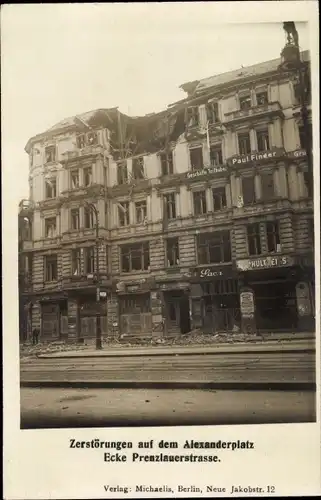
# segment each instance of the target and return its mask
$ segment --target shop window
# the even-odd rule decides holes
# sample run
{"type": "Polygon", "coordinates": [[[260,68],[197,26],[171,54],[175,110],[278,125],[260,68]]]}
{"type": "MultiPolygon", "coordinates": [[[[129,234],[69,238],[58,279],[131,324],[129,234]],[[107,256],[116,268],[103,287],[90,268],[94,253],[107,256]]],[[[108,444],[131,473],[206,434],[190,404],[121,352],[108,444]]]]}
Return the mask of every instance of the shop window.
{"type": "Polygon", "coordinates": [[[45,237],[48,238],[53,238],[57,236],[57,230],[56,217],[51,217],[53,218],[46,218],[45,221],[45,237]]]}
{"type": "Polygon", "coordinates": [[[255,203],[256,202],[255,189],[255,178],[253,177],[242,177],[242,186],[243,204],[246,205],[250,205],[255,203]]]}
{"type": "Polygon", "coordinates": [[[208,264],[226,262],[230,262],[232,257],[231,256],[231,248],[230,231],[221,231],[219,232],[207,233],[199,235],[197,244],[198,248],[198,260],[199,264],[208,264]]]}
{"type": "Polygon", "coordinates": [[[249,255],[260,255],[262,252],[261,246],[260,229],[260,224],[258,223],[254,223],[247,226],[247,231],[248,249],[249,255]]]}
{"type": "Polygon", "coordinates": [[[197,127],[199,124],[199,111],[197,106],[193,106],[195,107],[191,107],[187,108],[187,126],[190,127],[197,127]]]}
{"type": "Polygon", "coordinates": [[[225,186],[223,187],[213,188],[212,191],[214,212],[218,211],[223,210],[227,207],[226,192],[225,186]]]}
{"type": "Polygon", "coordinates": [[[121,246],[120,250],[121,270],[123,272],[127,272],[148,270],[150,265],[149,246],[149,242],[140,243],[121,246]]]}
{"type": "Polygon", "coordinates": [[[90,186],[92,183],[92,167],[87,167],[83,169],[84,182],[84,186],[90,186]]]}
{"type": "Polygon", "coordinates": [[[162,153],[158,156],[160,156],[161,166],[161,170],[162,176],[169,175],[173,174],[173,152],[171,151],[166,153],[162,153]]]}
{"type": "Polygon", "coordinates": [[[211,146],[210,149],[210,162],[211,166],[217,166],[222,165],[223,161],[222,156],[222,147],[219,145],[215,146],[211,146]]]}
{"type": "Polygon", "coordinates": [[[271,200],[275,197],[275,193],[274,178],[273,173],[264,173],[266,174],[261,174],[261,181],[262,195],[262,199],[263,201],[267,201],[271,200]]]}
{"type": "Polygon", "coordinates": [[[70,173],[71,189],[75,189],[79,188],[79,170],[77,169],[73,170],[71,170],[70,173]]]}
{"type": "Polygon", "coordinates": [[[257,138],[257,142],[258,150],[259,152],[266,151],[270,149],[269,136],[268,129],[264,129],[266,130],[260,130],[256,132],[257,138]]]}
{"type": "Polygon", "coordinates": [[[249,95],[245,96],[243,96],[239,98],[240,110],[244,110],[242,111],[248,110],[250,109],[252,105],[251,100],[251,96],[249,95]]]}
{"type": "Polygon", "coordinates": [[[58,260],[57,255],[51,255],[45,257],[45,281],[47,282],[56,281],[58,277],[58,260]]]}
{"type": "Polygon", "coordinates": [[[243,134],[238,134],[238,142],[239,154],[242,155],[249,154],[251,151],[250,137],[249,133],[241,133],[243,134]]]}
{"type": "Polygon", "coordinates": [[[168,220],[175,219],[176,217],[176,193],[169,193],[164,196],[164,201],[165,205],[164,208],[166,212],[163,216],[166,216],[168,220]]]}
{"type": "Polygon", "coordinates": [[[261,92],[257,92],[256,95],[257,106],[259,106],[264,105],[268,103],[268,95],[267,91],[263,91],[261,92]]]}
{"type": "Polygon", "coordinates": [[[125,163],[121,163],[117,165],[117,183],[120,184],[124,184],[128,183],[128,173],[127,164],[125,163]]]}
{"type": "Polygon", "coordinates": [[[56,160],[56,146],[47,146],[45,149],[45,159],[46,163],[55,162],[56,160]]]}
{"type": "Polygon", "coordinates": [[[171,238],[166,240],[166,248],[167,266],[170,267],[179,265],[179,243],[178,238],[171,238]]]}
{"type": "Polygon", "coordinates": [[[93,274],[95,271],[95,247],[86,247],[84,250],[84,273],[88,275],[89,274],[93,274]]]}
{"type": "Polygon", "coordinates": [[[140,295],[126,296],[121,298],[120,303],[120,315],[127,314],[133,314],[150,313],[151,306],[150,305],[150,294],[138,294],[140,295]]]}
{"type": "Polygon", "coordinates": [[[195,215],[197,216],[205,214],[207,212],[206,195],[206,191],[195,191],[197,192],[193,192],[194,216],[195,215]]]}
{"type": "Polygon", "coordinates": [[[47,179],[45,181],[45,193],[46,199],[49,199],[56,198],[57,194],[57,181],[55,177],[51,177],[53,178],[47,179]]]}
{"type": "Polygon", "coordinates": [[[139,224],[143,223],[146,221],[147,217],[147,202],[145,201],[135,202],[136,223],[139,224]]]}
{"type": "Polygon", "coordinates": [[[207,103],[206,108],[207,120],[209,124],[214,124],[218,122],[219,122],[219,114],[218,103],[216,102],[210,102],[212,103],[207,103]]]}
{"type": "Polygon", "coordinates": [[[267,249],[269,253],[281,252],[280,236],[279,231],[279,223],[277,222],[269,222],[266,224],[267,244],[267,249]]]}
{"type": "Polygon", "coordinates": [[[127,226],[130,224],[129,207],[129,202],[120,202],[122,203],[117,203],[118,207],[118,215],[119,225],[122,227],[127,226]]]}
{"type": "Polygon", "coordinates": [[[133,178],[137,180],[146,178],[145,177],[144,172],[144,158],[142,157],[138,157],[140,158],[134,158],[132,161],[132,172],[133,178]]]}
{"type": "Polygon", "coordinates": [[[191,148],[190,151],[190,159],[192,170],[199,170],[203,168],[203,152],[202,147],[198,147],[196,148],[191,148]]]}
{"type": "Polygon", "coordinates": [[[85,207],[84,210],[84,226],[87,230],[88,229],[94,228],[95,225],[94,214],[93,210],[89,207],[85,207]]]}
{"type": "Polygon", "coordinates": [[[72,271],[72,275],[74,276],[79,275],[77,276],[81,275],[81,250],[79,249],[73,249],[71,252],[71,257],[72,271]]]}
{"type": "Polygon", "coordinates": [[[80,226],[80,221],[79,208],[74,208],[76,209],[71,209],[70,213],[71,223],[71,229],[74,230],[79,230],[80,226]]]}

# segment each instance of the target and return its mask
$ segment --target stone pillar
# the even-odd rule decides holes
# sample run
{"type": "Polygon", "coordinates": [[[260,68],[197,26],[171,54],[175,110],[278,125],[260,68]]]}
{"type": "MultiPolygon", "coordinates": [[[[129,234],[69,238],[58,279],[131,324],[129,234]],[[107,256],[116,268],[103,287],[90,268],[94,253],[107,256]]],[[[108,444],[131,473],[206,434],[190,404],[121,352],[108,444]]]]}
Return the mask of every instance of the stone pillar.
{"type": "Polygon", "coordinates": [[[227,207],[230,208],[232,207],[232,202],[231,187],[229,183],[228,182],[225,186],[225,190],[226,198],[227,207]]]}
{"type": "Polygon", "coordinates": [[[166,334],[165,311],[164,291],[159,290],[151,290],[150,295],[151,304],[152,320],[152,329],[156,330],[151,332],[153,337],[161,337],[166,334]],[[159,327],[163,322],[163,328],[159,327]]]}
{"type": "Polygon", "coordinates": [[[275,168],[273,171],[273,178],[274,188],[274,192],[277,197],[281,197],[282,195],[282,187],[280,179],[280,174],[279,169],[275,168]]]}
{"type": "Polygon", "coordinates": [[[206,198],[207,212],[213,212],[214,210],[214,206],[212,192],[211,188],[206,188],[205,194],[206,192],[206,198]]]}
{"type": "Polygon", "coordinates": [[[268,131],[269,135],[270,149],[273,147],[275,147],[275,137],[274,122],[272,122],[268,124],[268,131]]]}
{"type": "Polygon", "coordinates": [[[118,338],[120,333],[119,316],[119,306],[118,297],[116,293],[112,292],[107,294],[107,335],[118,338]]]}
{"type": "Polygon", "coordinates": [[[293,164],[289,166],[288,173],[289,193],[289,198],[292,200],[290,201],[294,201],[298,200],[299,196],[299,190],[297,174],[297,165],[293,164]]]}
{"type": "Polygon", "coordinates": [[[287,179],[286,170],[284,165],[280,165],[278,171],[278,178],[280,185],[280,191],[279,193],[282,198],[288,198],[288,186],[287,179]]]}
{"type": "Polygon", "coordinates": [[[255,307],[254,291],[248,287],[240,286],[240,301],[241,323],[241,329],[242,333],[247,334],[256,335],[255,307]]]}
{"type": "Polygon", "coordinates": [[[281,148],[283,147],[283,142],[282,131],[281,120],[282,119],[278,118],[274,121],[274,147],[281,148]]]}
{"type": "Polygon", "coordinates": [[[68,340],[76,341],[81,339],[80,322],[80,308],[79,301],[74,298],[68,298],[68,340]]]}
{"type": "Polygon", "coordinates": [[[198,328],[202,329],[203,325],[202,297],[203,293],[201,285],[197,283],[191,285],[191,290],[189,298],[189,309],[190,313],[191,331],[198,328]]]}
{"type": "Polygon", "coordinates": [[[306,197],[307,193],[306,194],[306,189],[305,185],[303,172],[299,170],[298,172],[297,170],[297,177],[298,181],[297,182],[298,192],[299,198],[303,198],[306,197]]]}
{"type": "Polygon", "coordinates": [[[259,174],[255,174],[254,179],[255,196],[257,200],[261,200],[262,196],[261,181],[259,174]]]}
{"type": "Polygon", "coordinates": [[[296,284],[296,296],[298,316],[298,328],[301,332],[306,331],[310,331],[314,329],[314,321],[311,300],[309,285],[307,282],[302,281],[296,284]]]}
{"type": "Polygon", "coordinates": [[[254,129],[250,129],[250,137],[251,151],[257,151],[258,149],[256,133],[254,129]]]}

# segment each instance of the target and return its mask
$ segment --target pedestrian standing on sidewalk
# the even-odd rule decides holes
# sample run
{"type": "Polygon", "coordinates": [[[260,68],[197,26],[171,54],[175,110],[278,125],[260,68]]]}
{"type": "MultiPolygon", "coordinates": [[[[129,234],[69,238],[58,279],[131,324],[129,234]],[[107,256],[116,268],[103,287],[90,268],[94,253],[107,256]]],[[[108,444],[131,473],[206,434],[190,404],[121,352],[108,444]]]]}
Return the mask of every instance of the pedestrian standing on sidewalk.
{"type": "Polygon", "coordinates": [[[34,345],[38,344],[39,334],[40,336],[40,331],[39,329],[35,327],[33,330],[32,335],[32,344],[34,345]]]}

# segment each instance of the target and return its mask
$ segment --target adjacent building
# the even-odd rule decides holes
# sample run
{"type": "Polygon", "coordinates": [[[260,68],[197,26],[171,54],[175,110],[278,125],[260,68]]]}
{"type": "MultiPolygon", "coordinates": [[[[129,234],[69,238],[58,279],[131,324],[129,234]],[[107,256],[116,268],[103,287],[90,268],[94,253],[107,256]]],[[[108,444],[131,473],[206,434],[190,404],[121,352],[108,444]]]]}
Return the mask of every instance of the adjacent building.
{"type": "MultiPolygon", "coordinates": [[[[313,204],[296,81],[291,73],[280,69],[280,58],[260,64],[182,85],[187,98],[171,105],[163,112],[135,118],[124,115],[117,109],[100,109],[67,119],[29,140],[26,148],[30,161],[30,201],[20,209],[20,216],[28,230],[20,250],[25,272],[24,294],[28,304],[29,326],[40,326],[42,339],[94,337],[97,311],[96,289],[99,278],[103,335],[176,336],[199,327],[206,332],[229,331],[233,332],[298,331],[314,329],[314,249],[313,204]],[[98,216],[98,240],[95,228],[96,220],[91,205],[95,206],[98,216]],[[99,257],[99,276],[97,276],[97,253],[99,257]]],[[[309,66],[309,55],[305,51],[301,57],[309,66]]]]}

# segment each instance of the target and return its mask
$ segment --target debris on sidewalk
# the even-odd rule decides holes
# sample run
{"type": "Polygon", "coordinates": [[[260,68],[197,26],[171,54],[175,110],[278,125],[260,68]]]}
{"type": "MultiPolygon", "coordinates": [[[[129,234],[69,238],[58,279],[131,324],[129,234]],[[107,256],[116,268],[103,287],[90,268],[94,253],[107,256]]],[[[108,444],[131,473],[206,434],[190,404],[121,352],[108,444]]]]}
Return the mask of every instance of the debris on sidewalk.
{"type": "Polygon", "coordinates": [[[86,349],[88,346],[77,344],[70,344],[63,341],[53,341],[55,342],[39,343],[35,345],[31,343],[25,343],[20,345],[20,358],[34,357],[40,354],[49,354],[57,352],[73,351],[78,350],[86,349]]]}

